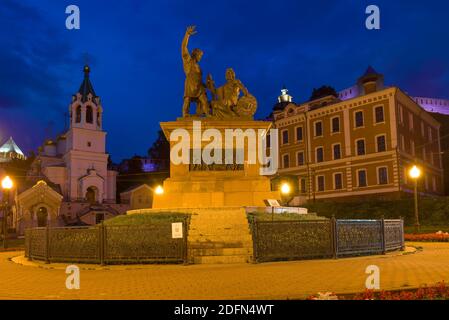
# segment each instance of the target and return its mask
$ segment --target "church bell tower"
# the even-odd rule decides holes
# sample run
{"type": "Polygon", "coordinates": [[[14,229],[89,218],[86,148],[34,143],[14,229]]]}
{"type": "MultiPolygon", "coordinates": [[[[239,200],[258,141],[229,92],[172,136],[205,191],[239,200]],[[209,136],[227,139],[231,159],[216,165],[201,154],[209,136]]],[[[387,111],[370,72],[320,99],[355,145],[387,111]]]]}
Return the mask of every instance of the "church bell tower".
{"type": "Polygon", "coordinates": [[[83,69],[84,77],[78,92],[73,95],[71,103],[69,106],[70,118],[70,127],[67,133],[67,145],[64,157],[67,167],[68,183],[67,187],[69,200],[83,200],[94,197],[94,201],[100,203],[106,200],[115,200],[115,190],[109,190],[112,182],[115,186],[115,181],[110,181],[107,166],[108,155],[105,151],[106,133],[102,129],[102,107],[100,97],[96,95],[90,79],[90,67],[86,64],[83,69]]]}

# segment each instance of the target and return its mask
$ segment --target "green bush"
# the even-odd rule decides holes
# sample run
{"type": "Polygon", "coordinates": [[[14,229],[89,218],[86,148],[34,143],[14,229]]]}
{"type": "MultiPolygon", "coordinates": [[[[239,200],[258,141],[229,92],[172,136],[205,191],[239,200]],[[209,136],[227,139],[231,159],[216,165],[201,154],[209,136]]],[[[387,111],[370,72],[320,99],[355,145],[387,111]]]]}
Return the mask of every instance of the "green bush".
{"type": "Polygon", "coordinates": [[[104,221],[104,225],[140,225],[160,223],[167,222],[182,222],[190,216],[188,214],[178,213],[164,212],[159,213],[143,214],[121,215],[104,221]]]}
{"type": "MultiPolygon", "coordinates": [[[[412,198],[397,200],[370,200],[364,199],[359,201],[343,202],[318,201],[304,205],[312,212],[316,212],[320,216],[324,216],[330,218],[333,214],[338,219],[378,219],[383,216],[387,219],[396,219],[402,216],[406,225],[412,225],[415,223],[414,212],[414,202],[412,198]]],[[[425,198],[419,199],[419,218],[422,225],[436,226],[441,225],[449,225],[449,197],[440,197],[438,198],[425,198]]]]}

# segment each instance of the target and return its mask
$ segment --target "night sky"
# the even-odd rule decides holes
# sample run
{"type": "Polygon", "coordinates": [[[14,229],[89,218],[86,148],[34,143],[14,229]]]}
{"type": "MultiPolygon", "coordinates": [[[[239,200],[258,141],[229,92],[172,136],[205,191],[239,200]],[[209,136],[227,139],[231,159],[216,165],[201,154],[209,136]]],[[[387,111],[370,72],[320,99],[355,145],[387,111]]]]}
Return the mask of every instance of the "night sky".
{"type": "Polygon", "coordinates": [[[284,83],[297,103],[308,99],[313,88],[326,84],[339,90],[351,86],[370,64],[385,76],[386,84],[399,86],[411,95],[449,98],[449,4],[447,0],[409,1],[352,0],[276,1],[213,0],[205,1],[144,1],[130,0],[124,1],[0,0],[0,36],[2,43],[0,54],[0,139],[3,143],[11,134],[25,153],[36,148],[46,139],[64,131],[65,117],[72,94],[76,92],[83,78],[82,69],[87,51],[91,68],[91,79],[96,92],[102,99],[104,111],[104,127],[107,132],[107,149],[115,162],[135,154],[144,155],[156,136],[159,121],[170,121],[181,115],[184,77],[180,52],[181,41],[187,25],[195,24],[199,32],[191,38],[189,49],[199,47],[205,52],[201,64],[204,76],[211,72],[217,85],[223,84],[226,67],[233,67],[237,76],[260,102],[257,117],[262,118],[269,114],[284,83]],[[365,28],[365,8],[370,4],[379,5],[381,12],[381,31],[370,31],[365,28]],[[71,4],[79,5],[81,13],[81,30],[67,30],[65,8],[71,4]]]}

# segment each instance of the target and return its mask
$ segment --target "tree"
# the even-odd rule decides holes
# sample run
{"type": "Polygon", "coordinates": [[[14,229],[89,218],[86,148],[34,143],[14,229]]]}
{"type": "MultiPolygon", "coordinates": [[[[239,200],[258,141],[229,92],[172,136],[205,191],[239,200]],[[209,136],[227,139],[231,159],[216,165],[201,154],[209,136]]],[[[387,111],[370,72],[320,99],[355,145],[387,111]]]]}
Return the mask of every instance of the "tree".
{"type": "Polygon", "coordinates": [[[134,155],[131,159],[127,160],[128,162],[128,168],[127,173],[135,174],[139,173],[143,173],[142,157],[137,155],[134,155]]]}
{"type": "Polygon", "coordinates": [[[149,158],[153,160],[157,164],[158,170],[167,169],[170,161],[170,147],[169,143],[164,134],[162,130],[158,130],[158,136],[156,140],[148,150],[148,154],[149,158]]]}
{"type": "Polygon", "coordinates": [[[318,99],[331,95],[335,97],[338,97],[338,94],[334,88],[330,86],[324,85],[318,88],[314,88],[311,96],[309,100],[310,101],[318,99]]]}

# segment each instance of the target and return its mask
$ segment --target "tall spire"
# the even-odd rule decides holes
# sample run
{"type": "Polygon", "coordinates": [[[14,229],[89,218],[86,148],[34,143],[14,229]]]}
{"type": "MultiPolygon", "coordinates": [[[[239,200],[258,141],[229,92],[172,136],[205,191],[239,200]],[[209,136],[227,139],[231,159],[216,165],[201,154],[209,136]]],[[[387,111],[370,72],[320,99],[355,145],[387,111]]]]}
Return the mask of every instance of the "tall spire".
{"type": "Polygon", "coordinates": [[[83,69],[84,75],[84,79],[78,91],[81,94],[82,98],[81,98],[83,102],[87,101],[87,97],[89,93],[91,93],[93,98],[97,97],[94,90],[89,78],[90,71],[90,67],[86,64],[83,69]]]}

